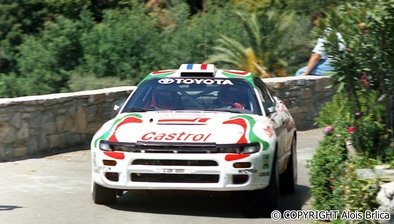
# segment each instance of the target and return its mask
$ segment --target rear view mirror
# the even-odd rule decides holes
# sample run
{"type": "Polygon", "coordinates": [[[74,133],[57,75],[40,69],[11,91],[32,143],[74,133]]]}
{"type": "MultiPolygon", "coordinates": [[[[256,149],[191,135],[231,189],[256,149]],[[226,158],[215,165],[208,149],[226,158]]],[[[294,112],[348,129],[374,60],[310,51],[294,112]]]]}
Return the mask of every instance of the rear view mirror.
{"type": "Polygon", "coordinates": [[[125,102],[125,101],[123,98],[122,100],[118,100],[114,102],[113,109],[114,111],[118,112],[125,102]]]}
{"type": "Polygon", "coordinates": [[[272,113],[275,112],[275,106],[273,102],[263,102],[263,105],[265,113],[267,116],[272,113]]]}
{"type": "Polygon", "coordinates": [[[115,111],[118,111],[121,107],[121,105],[119,105],[115,104],[113,107],[114,112],[115,111]]]}
{"type": "Polygon", "coordinates": [[[275,107],[273,106],[272,106],[267,109],[269,113],[273,113],[275,111],[275,107]]]}

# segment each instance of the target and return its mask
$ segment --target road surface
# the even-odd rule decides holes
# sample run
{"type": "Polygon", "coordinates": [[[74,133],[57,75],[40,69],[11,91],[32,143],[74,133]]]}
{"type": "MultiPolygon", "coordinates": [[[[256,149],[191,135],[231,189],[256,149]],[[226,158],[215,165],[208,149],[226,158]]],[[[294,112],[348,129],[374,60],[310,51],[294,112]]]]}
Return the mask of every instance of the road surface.
{"type": "MultiPolygon", "coordinates": [[[[63,223],[72,224],[112,224],[116,223],[123,224],[185,224],[200,224],[243,223],[247,224],[256,223],[275,223],[269,217],[256,219],[247,219],[242,217],[240,205],[236,203],[232,195],[224,192],[220,193],[197,192],[191,191],[167,191],[153,192],[141,191],[128,193],[120,198],[115,206],[96,205],[92,202],[90,191],[90,153],[88,149],[37,158],[10,162],[0,163],[0,224],[59,224],[63,223]]],[[[308,131],[299,132],[298,147],[298,163],[299,177],[296,192],[292,195],[281,197],[281,210],[296,209],[310,209],[310,190],[308,182],[308,171],[306,167],[307,161],[311,159],[313,153],[322,137],[322,131],[317,129],[308,131]]],[[[306,223],[305,219],[298,223],[306,223]]]]}

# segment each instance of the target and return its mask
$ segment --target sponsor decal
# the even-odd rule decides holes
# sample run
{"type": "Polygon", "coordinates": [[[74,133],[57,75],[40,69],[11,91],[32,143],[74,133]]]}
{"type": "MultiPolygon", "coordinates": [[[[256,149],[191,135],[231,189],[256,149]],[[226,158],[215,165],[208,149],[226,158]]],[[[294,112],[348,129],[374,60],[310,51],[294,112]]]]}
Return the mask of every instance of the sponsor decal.
{"type": "Polygon", "coordinates": [[[208,64],[187,64],[186,69],[189,70],[195,70],[193,69],[197,70],[199,69],[202,70],[207,70],[208,64]],[[197,67],[200,66],[200,68],[197,67]]]}
{"type": "Polygon", "coordinates": [[[157,70],[159,71],[154,71],[150,74],[155,75],[160,75],[169,73],[173,73],[176,71],[172,70],[157,70]]]}
{"type": "Polygon", "coordinates": [[[263,128],[264,132],[266,133],[269,138],[273,138],[272,137],[274,134],[273,130],[271,126],[266,126],[268,127],[263,128]]]}
{"type": "Polygon", "coordinates": [[[174,82],[176,80],[169,78],[162,78],[164,79],[160,79],[157,81],[161,84],[170,84],[174,82]]]}
{"type": "Polygon", "coordinates": [[[211,118],[197,117],[199,118],[187,119],[160,119],[158,120],[158,124],[204,124],[211,118]]]}
{"type": "Polygon", "coordinates": [[[242,174],[252,174],[257,173],[257,169],[242,169],[237,171],[239,172],[237,173],[242,174]]]}
{"type": "Polygon", "coordinates": [[[237,140],[237,144],[243,144],[248,143],[248,141],[246,137],[247,127],[247,125],[244,119],[240,118],[237,118],[229,120],[223,122],[223,124],[235,124],[241,126],[243,129],[244,130],[242,135],[238,141],[237,140]]]}
{"type": "Polygon", "coordinates": [[[98,147],[98,144],[101,139],[110,140],[108,141],[113,141],[117,142],[117,140],[114,134],[118,128],[122,125],[126,123],[142,123],[141,115],[139,114],[127,114],[125,116],[115,120],[110,128],[99,137],[96,139],[94,141],[95,146],[98,147]]]}
{"type": "Polygon", "coordinates": [[[199,133],[188,133],[184,132],[176,133],[164,133],[156,132],[152,131],[154,132],[149,132],[144,134],[141,136],[141,140],[146,141],[175,141],[202,142],[206,142],[207,140],[211,135],[211,133],[207,134],[199,133]]]}
{"type": "Polygon", "coordinates": [[[228,79],[210,79],[186,78],[180,78],[176,79],[168,78],[163,78],[158,80],[158,83],[163,84],[170,84],[174,83],[179,84],[199,84],[214,85],[212,84],[221,85],[235,85],[228,79]]]}
{"type": "Polygon", "coordinates": [[[248,71],[234,70],[224,70],[224,72],[237,75],[243,76],[249,74],[249,73],[248,71]]]}
{"type": "Polygon", "coordinates": [[[225,156],[225,160],[228,161],[232,161],[241,159],[249,157],[252,154],[226,154],[225,156]]]}
{"type": "Polygon", "coordinates": [[[270,161],[269,158],[269,154],[264,154],[263,156],[263,160],[262,169],[268,169],[270,161]]]}
{"type": "Polygon", "coordinates": [[[105,151],[104,154],[112,158],[122,160],[125,158],[125,154],[123,152],[119,152],[105,151]]]}
{"type": "Polygon", "coordinates": [[[253,117],[252,117],[248,115],[241,115],[237,116],[231,117],[231,119],[223,122],[223,124],[229,124],[238,125],[242,127],[244,131],[242,135],[238,141],[237,144],[241,144],[255,142],[259,142],[262,146],[262,150],[267,150],[269,147],[269,143],[258,137],[253,131],[253,126],[254,126],[256,122],[253,117]]]}
{"type": "Polygon", "coordinates": [[[138,118],[131,116],[133,117],[127,117],[117,125],[112,134],[109,138],[108,140],[112,142],[118,142],[117,138],[116,138],[115,134],[118,128],[125,124],[132,123],[142,123],[142,120],[138,118]]]}
{"type": "Polygon", "coordinates": [[[258,175],[261,176],[270,176],[270,172],[268,171],[266,172],[262,172],[258,175]]]}

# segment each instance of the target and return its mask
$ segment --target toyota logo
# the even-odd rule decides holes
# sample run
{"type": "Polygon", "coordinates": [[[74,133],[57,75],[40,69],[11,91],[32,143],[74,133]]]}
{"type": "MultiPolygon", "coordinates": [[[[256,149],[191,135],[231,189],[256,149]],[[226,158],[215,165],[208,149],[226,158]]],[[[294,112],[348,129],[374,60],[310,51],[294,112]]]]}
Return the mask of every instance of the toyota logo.
{"type": "Polygon", "coordinates": [[[157,81],[161,84],[170,84],[174,82],[174,79],[166,78],[164,78],[157,81]]]}

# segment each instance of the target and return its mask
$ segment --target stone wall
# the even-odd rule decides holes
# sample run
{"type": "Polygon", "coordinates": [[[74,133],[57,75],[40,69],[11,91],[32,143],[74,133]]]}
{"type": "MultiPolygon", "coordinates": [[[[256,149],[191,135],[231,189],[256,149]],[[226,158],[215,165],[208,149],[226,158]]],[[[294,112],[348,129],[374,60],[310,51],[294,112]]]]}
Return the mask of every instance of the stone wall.
{"type": "Polygon", "coordinates": [[[110,119],[114,114],[113,106],[117,100],[126,98],[135,87],[118,87],[99,90],[47,95],[0,99],[0,161],[3,161],[40,155],[44,153],[53,153],[67,149],[88,145],[91,138],[104,121],[110,119]]]}
{"type": "MultiPolygon", "coordinates": [[[[6,98],[0,99],[0,161],[4,161],[41,155],[45,153],[53,153],[78,147],[87,147],[93,135],[104,122],[114,116],[113,106],[118,101],[124,99],[133,91],[135,87],[117,87],[91,91],[86,91],[71,93],[55,94],[14,98],[6,98]]],[[[333,93],[332,89],[325,88],[331,80],[326,77],[309,77],[289,77],[264,79],[264,81],[274,94],[281,98],[287,106],[295,119],[298,130],[305,130],[314,128],[314,120],[323,104],[330,98],[333,93]]]]}
{"type": "Polygon", "coordinates": [[[285,104],[291,113],[296,122],[296,126],[298,130],[308,130],[316,127],[315,120],[321,108],[326,102],[330,100],[335,91],[331,88],[327,88],[331,83],[329,77],[307,76],[301,77],[292,77],[272,78],[264,79],[264,81],[273,94],[280,98],[285,104]]]}

